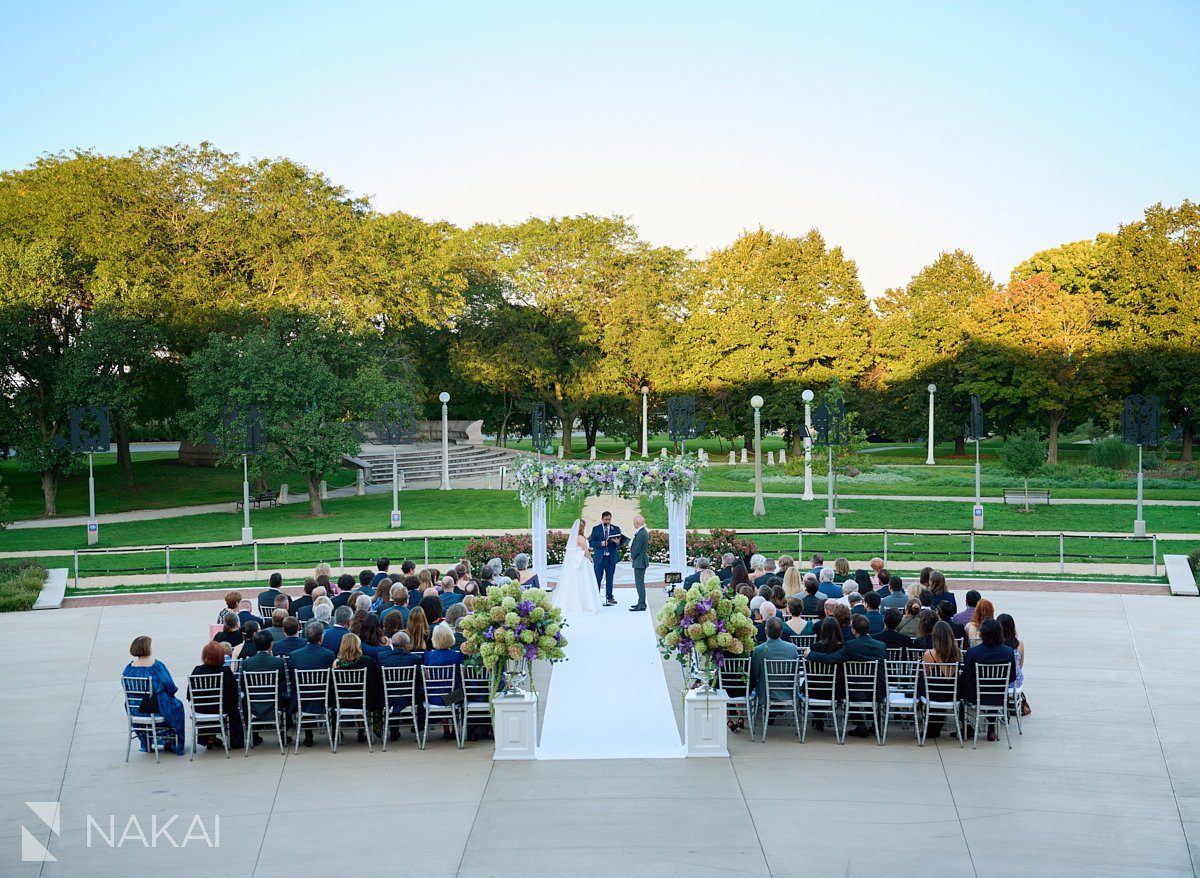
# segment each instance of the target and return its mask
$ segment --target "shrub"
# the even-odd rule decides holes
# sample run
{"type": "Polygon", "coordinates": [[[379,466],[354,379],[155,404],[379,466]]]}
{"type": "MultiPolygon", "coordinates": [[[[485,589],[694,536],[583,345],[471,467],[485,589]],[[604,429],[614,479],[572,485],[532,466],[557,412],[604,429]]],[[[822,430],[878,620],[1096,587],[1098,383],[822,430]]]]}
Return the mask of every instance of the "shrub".
{"type": "Polygon", "coordinates": [[[1137,458],[1137,450],[1135,446],[1125,445],[1118,436],[1109,436],[1091,443],[1088,453],[1089,463],[1097,467],[1102,467],[1114,470],[1130,470],[1136,468],[1137,458]]]}
{"type": "Polygon", "coordinates": [[[0,563],[0,612],[24,611],[30,610],[39,595],[45,580],[46,570],[38,565],[7,563],[0,563]]]}
{"type": "Polygon", "coordinates": [[[721,555],[728,552],[740,558],[748,566],[749,558],[758,551],[757,543],[749,539],[739,537],[735,530],[712,529],[706,537],[694,531],[687,532],[687,550],[690,562],[700,555],[714,561],[714,566],[718,566],[717,562],[721,555]]]}
{"type": "Polygon", "coordinates": [[[1195,549],[1188,556],[1188,561],[1194,575],[1200,574],[1200,549],[1195,549]]]}

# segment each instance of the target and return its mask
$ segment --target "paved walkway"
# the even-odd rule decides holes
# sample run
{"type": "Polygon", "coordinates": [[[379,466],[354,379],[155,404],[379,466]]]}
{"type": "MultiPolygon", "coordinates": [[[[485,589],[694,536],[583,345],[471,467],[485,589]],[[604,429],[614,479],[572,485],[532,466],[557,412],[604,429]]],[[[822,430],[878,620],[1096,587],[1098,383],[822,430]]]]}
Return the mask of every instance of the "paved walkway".
{"type": "MultiPolygon", "coordinates": [[[[272,736],[249,757],[204,751],[192,762],[168,754],[161,764],[135,751],[125,763],[125,726],[117,680],[134,636],[147,634],[182,690],[215,614],[215,603],[114,606],[0,615],[0,637],[9,672],[0,677],[0,735],[7,757],[0,773],[0,828],[6,877],[220,874],[224,878],[268,878],[345,871],[346,845],[305,842],[314,790],[372,791],[381,802],[412,799],[452,827],[433,843],[364,845],[353,853],[357,871],[454,878],[496,875],[548,876],[831,876],[927,875],[933,855],[939,872],[957,876],[1193,876],[1200,854],[1200,752],[1193,740],[1200,713],[1193,689],[1200,601],[1133,595],[1035,594],[996,594],[997,611],[1012,613],[1029,648],[1025,687],[1033,710],[1010,749],[1002,742],[962,748],[947,734],[920,749],[907,729],[893,722],[885,747],[851,737],[840,747],[829,732],[811,732],[802,746],[786,723],[772,725],[765,743],[751,742],[745,731],[729,737],[730,758],[494,763],[489,742],[469,742],[461,751],[434,731],[424,752],[406,730],[401,741],[370,753],[349,734],[335,755],[318,734],[315,747],[281,757],[272,736]],[[882,844],[857,844],[843,831],[802,832],[794,815],[811,813],[815,793],[829,814],[905,814],[882,844]],[[179,844],[196,814],[210,831],[220,815],[219,848],[194,841],[176,848],[160,837],[152,849],[133,836],[118,848],[86,834],[88,814],[107,832],[111,814],[117,838],[135,814],[149,842],[151,817],[161,825],[178,813],[169,831],[179,844]],[[48,847],[56,863],[20,863],[22,826],[48,847]],[[25,802],[61,802],[59,833],[42,824],[25,802]]],[[[678,713],[682,677],[676,664],[664,667],[674,712],[678,713]]],[[[556,680],[544,663],[536,663],[537,692],[552,698],[556,680]]],[[[661,592],[650,591],[651,610],[661,607],[661,592]]]]}

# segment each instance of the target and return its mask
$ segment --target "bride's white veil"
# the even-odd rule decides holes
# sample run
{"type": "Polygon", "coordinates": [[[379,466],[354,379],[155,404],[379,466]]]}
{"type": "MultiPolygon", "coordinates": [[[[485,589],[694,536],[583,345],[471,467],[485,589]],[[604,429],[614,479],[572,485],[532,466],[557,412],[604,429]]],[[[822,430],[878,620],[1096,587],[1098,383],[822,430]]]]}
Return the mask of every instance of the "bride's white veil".
{"type": "Polygon", "coordinates": [[[579,534],[580,520],[578,517],[574,521],[569,532],[566,544],[563,563],[564,569],[572,569],[572,565],[578,563],[581,550],[578,545],[576,538],[579,534]]]}

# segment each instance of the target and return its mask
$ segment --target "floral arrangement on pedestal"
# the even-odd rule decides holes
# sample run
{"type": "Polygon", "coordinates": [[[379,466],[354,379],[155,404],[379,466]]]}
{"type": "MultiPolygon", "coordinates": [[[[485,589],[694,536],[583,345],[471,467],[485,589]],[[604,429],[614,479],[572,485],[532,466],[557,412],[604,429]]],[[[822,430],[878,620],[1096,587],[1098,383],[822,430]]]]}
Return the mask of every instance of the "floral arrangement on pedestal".
{"type": "Polygon", "coordinates": [[[716,670],[722,667],[727,657],[748,657],[756,645],[756,628],[751,620],[748,601],[744,595],[726,596],[718,579],[714,576],[687,589],[677,586],[657,617],[656,631],[659,646],[664,658],[674,658],[682,664],[691,663],[701,672],[704,685],[709,686],[716,670]]]}
{"type": "Polygon", "coordinates": [[[525,458],[516,470],[516,482],[521,501],[528,506],[535,500],[543,498],[556,503],[576,497],[612,493],[624,497],[644,496],[650,498],[663,496],[669,499],[694,494],[699,480],[699,466],[694,454],[670,458],[657,458],[638,461],[543,461],[533,458],[525,458]]]}
{"type": "Polygon", "coordinates": [[[466,639],[460,650],[469,657],[477,656],[496,681],[500,673],[505,668],[524,669],[531,660],[542,659],[553,662],[564,660],[567,641],[562,631],[564,626],[561,610],[551,605],[548,594],[539,588],[523,589],[517,582],[502,586],[493,586],[474,600],[474,612],[461,619],[460,628],[466,639]]]}

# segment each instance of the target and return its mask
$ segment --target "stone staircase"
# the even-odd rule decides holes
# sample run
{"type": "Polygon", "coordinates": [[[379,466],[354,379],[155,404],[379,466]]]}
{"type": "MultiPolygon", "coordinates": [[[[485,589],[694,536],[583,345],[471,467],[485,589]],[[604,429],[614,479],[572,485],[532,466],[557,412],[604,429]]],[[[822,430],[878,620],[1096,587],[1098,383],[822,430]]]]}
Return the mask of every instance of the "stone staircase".
{"type": "MultiPolygon", "coordinates": [[[[513,470],[521,455],[506,449],[474,444],[462,445],[451,443],[449,447],[449,472],[452,487],[484,487],[501,488],[500,477],[502,467],[506,470],[505,487],[510,487],[513,470]]],[[[441,444],[431,442],[397,446],[397,463],[404,488],[426,488],[439,486],[441,481],[441,444]]],[[[365,477],[368,484],[390,485],[392,477],[392,452],[390,446],[365,446],[356,459],[365,463],[365,477]]]]}

